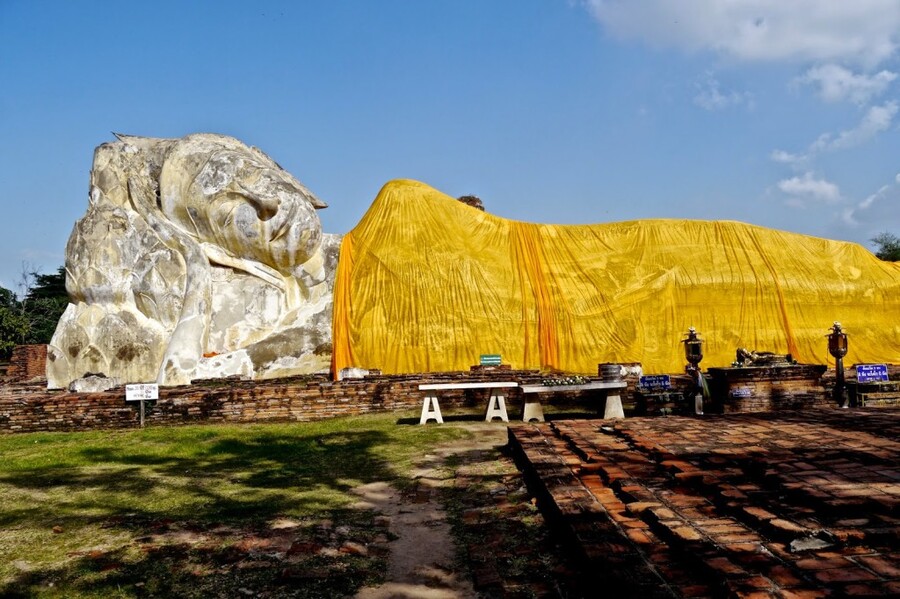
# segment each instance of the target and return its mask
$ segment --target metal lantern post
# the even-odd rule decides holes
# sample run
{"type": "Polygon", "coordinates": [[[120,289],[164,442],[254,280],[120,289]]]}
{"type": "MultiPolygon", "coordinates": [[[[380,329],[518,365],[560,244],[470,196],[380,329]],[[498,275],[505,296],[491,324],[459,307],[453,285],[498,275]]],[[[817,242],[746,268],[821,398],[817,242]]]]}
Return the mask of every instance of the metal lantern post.
{"type": "Polygon", "coordinates": [[[686,372],[694,378],[696,384],[695,399],[695,413],[699,415],[703,415],[703,389],[704,385],[701,372],[699,366],[700,361],[703,359],[703,341],[699,336],[694,327],[690,327],[688,331],[687,336],[682,342],[684,345],[685,358],[689,364],[685,368],[686,372]]]}
{"type": "Polygon", "coordinates": [[[843,408],[849,407],[849,400],[845,392],[845,388],[843,358],[847,354],[848,348],[848,341],[847,334],[843,331],[840,323],[835,321],[831,329],[831,333],[827,336],[829,353],[836,359],[836,381],[833,393],[834,401],[843,408]]]}

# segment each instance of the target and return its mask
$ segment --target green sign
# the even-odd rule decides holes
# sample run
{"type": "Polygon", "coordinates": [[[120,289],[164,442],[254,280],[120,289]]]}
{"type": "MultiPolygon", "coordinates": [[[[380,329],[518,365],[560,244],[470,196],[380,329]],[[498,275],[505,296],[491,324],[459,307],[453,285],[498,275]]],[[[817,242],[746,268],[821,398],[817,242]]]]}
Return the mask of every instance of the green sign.
{"type": "Polygon", "coordinates": [[[497,366],[501,365],[501,354],[482,354],[480,357],[480,365],[485,366],[497,366]]]}

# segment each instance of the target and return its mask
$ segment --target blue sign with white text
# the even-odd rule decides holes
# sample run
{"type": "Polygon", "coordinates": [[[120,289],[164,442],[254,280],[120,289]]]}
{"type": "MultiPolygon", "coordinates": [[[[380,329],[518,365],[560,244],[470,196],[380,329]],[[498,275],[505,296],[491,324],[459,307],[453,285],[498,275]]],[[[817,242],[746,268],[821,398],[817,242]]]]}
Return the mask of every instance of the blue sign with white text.
{"type": "Polygon", "coordinates": [[[856,364],[857,379],[858,383],[876,382],[889,380],[887,368],[886,364],[856,364]]]}
{"type": "Polygon", "coordinates": [[[639,384],[641,389],[649,391],[670,390],[671,386],[670,375],[649,375],[647,376],[641,376],[639,384]]]}

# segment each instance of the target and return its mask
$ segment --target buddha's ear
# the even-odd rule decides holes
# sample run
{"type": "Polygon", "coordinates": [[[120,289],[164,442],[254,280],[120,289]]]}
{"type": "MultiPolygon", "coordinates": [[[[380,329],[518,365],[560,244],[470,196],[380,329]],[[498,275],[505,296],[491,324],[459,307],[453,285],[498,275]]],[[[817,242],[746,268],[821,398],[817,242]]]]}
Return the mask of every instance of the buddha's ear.
{"type": "Polygon", "coordinates": [[[321,209],[326,208],[329,206],[316,196],[304,186],[297,181],[297,184],[303,194],[315,209],[321,209]]]}

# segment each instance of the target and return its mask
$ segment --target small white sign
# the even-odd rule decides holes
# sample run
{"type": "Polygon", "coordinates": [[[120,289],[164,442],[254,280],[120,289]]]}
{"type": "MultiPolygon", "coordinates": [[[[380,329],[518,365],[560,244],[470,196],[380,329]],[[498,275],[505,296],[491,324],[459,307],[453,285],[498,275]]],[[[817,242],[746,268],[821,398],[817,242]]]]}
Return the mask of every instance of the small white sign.
{"type": "Polygon", "coordinates": [[[159,388],[158,384],[126,384],[126,401],[131,401],[154,400],[158,399],[158,392],[159,388]]]}

